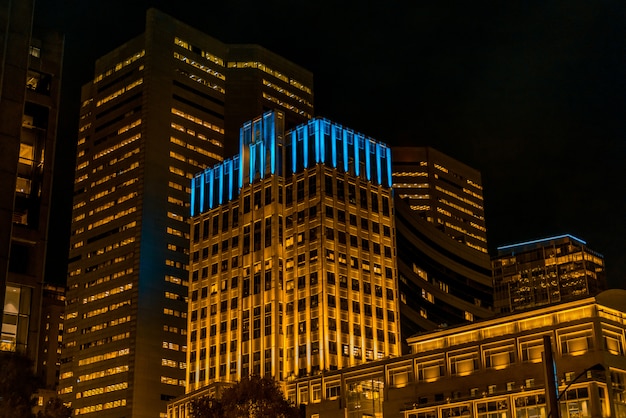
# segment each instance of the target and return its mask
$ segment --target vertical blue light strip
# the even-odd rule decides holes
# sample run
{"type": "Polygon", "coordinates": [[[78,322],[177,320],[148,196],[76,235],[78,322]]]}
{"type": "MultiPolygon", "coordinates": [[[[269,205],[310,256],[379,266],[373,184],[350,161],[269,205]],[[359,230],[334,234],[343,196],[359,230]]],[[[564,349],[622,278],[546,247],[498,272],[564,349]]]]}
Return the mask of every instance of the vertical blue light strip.
{"type": "Polygon", "coordinates": [[[337,168],[337,148],[336,141],[337,143],[336,132],[336,127],[331,125],[331,137],[332,157],[332,166],[333,168],[337,168]]]}
{"type": "Polygon", "coordinates": [[[206,177],[206,171],[201,174],[200,181],[200,204],[199,213],[203,213],[206,209],[206,200],[205,202],[206,196],[205,198],[206,192],[206,185],[205,181],[206,177]]]}
{"type": "Polygon", "coordinates": [[[323,128],[321,120],[316,120],[315,123],[315,163],[319,163],[321,161],[321,149],[323,149],[323,141],[320,140],[323,138],[323,128]]]}
{"type": "Polygon", "coordinates": [[[231,160],[227,160],[228,183],[229,189],[228,199],[229,201],[233,199],[233,180],[234,182],[233,175],[233,161],[231,160]]]}
{"type": "Polygon", "coordinates": [[[190,207],[190,215],[192,218],[195,214],[195,204],[196,184],[196,178],[199,178],[195,176],[192,180],[191,185],[191,193],[190,200],[191,198],[190,207]]]}
{"type": "Polygon", "coordinates": [[[271,152],[270,159],[270,171],[272,175],[276,173],[276,147],[275,128],[275,124],[272,119],[270,127],[270,154],[271,152]]]}
{"type": "Polygon", "coordinates": [[[296,155],[297,157],[297,136],[296,134],[297,128],[292,130],[291,140],[292,142],[292,170],[291,174],[295,173],[296,172],[297,164],[296,155]]]}
{"type": "Polygon", "coordinates": [[[209,174],[209,202],[207,210],[214,207],[214,175],[213,170],[209,170],[206,174],[209,174]]]}
{"type": "Polygon", "coordinates": [[[254,181],[254,165],[256,157],[256,144],[250,144],[250,150],[249,154],[250,158],[248,161],[248,180],[251,184],[253,179],[254,181]]]}
{"type": "Polygon", "coordinates": [[[220,205],[223,204],[224,198],[224,184],[225,180],[224,173],[224,164],[220,164],[219,169],[219,191],[218,202],[220,205]]]}
{"type": "Polygon", "coordinates": [[[386,149],[386,154],[387,174],[387,186],[390,187],[392,186],[392,175],[391,160],[392,162],[391,155],[391,150],[388,146],[386,149]]]}
{"type": "Polygon", "coordinates": [[[347,172],[349,167],[348,166],[348,132],[344,129],[342,127],[343,135],[343,153],[344,171],[347,172]]]}
{"type": "Polygon", "coordinates": [[[379,185],[382,185],[382,174],[381,169],[382,171],[381,164],[381,160],[382,156],[381,155],[382,145],[380,144],[376,144],[376,156],[377,176],[377,181],[379,185]]]}
{"type": "Polygon", "coordinates": [[[308,157],[309,145],[308,147],[309,141],[309,129],[308,125],[304,125],[306,126],[303,126],[303,138],[302,142],[303,148],[303,166],[304,168],[308,168],[308,157]]]}
{"type": "Polygon", "coordinates": [[[360,162],[359,153],[360,149],[359,145],[361,137],[356,132],[353,136],[354,147],[355,175],[358,177],[360,174],[360,162]]]}
{"type": "Polygon", "coordinates": [[[266,142],[265,137],[264,139],[259,145],[260,147],[259,152],[260,156],[259,157],[259,166],[260,176],[262,180],[265,176],[266,163],[267,159],[266,152],[266,142]]]}
{"type": "Polygon", "coordinates": [[[365,141],[365,152],[366,172],[366,177],[368,181],[371,181],[371,166],[370,145],[370,140],[366,138],[365,141]]]}

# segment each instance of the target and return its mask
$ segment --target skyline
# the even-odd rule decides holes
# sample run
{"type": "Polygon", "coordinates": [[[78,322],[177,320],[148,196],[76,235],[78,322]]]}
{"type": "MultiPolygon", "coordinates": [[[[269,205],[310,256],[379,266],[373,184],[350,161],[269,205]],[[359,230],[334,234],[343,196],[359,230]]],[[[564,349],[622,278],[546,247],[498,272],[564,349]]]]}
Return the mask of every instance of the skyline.
{"type": "MultiPolygon", "coordinates": [[[[619,248],[625,234],[624,186],[610,180],[625,178],[619,157],[626,156],[619,110],[623,108],[623,81],[618,78],[623,71],[622,44],[617,17],[623,5],[613,2],[594,5],[571,1],[560,5],[498,5],[500,9],[461,5],[450,11],[439,5],[401,3],[394,9],[377,10],[370,2],[361,9],[348,11],[317,2],[288,9],[279,1],[263,6],[243,1],[232,4],[205,6],[198,2],[172,3],[164,2],[91,2],[77,5],[51,0],[37,4],[48,25],[66,32],[66,56],[63,78],[61,129],[57,153],[74,156],[80,87],[93,76],[93,60],[143,31],[146,6],[153,6],[223,41],[259,44],[310,70],[315,78],[315,113],[391,145],[430,146],[480,171],[484,184],[487,231],[490,248],[561,234],[573,234],[605,257],[610,287],[625,287],[626,258],[619,248]],[[364,102],[383,104],[375,109],[359,106],[364,102]],[[203,13],[203,8],[217,10],[212,14],[203,13]],[[115,24],[116,32],[111,33],[109,24],[115,24]],[[387,23],[375,24],[374,17],[387,23]],[[299,26],[288,24],[297,19],[299,26]]],[[[56,187],[62,187],[62,179],[73,176],[73,164],[61,165],[56,187]]],[[[69,225],[69,213],[51,231],[51,236],[69,225]]]]}

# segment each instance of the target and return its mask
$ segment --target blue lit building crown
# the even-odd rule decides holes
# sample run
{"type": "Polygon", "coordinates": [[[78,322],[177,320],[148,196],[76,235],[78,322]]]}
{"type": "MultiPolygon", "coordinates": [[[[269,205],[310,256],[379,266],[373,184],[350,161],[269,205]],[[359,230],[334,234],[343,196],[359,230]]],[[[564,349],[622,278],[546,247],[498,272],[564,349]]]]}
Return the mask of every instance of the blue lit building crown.
{"type": "Polygon", "coordinates": [[[238,196],[242,187],[269,176],[278,175],[283,177],[299,173],[318,164],[322,164],[353,175],[377,185],[388,187],[392,186],[391,161],[391,150],[387,145],[322,118],[314,118],[307,123],[298,126],[284,134],[284,117],[282,113],[271,111],[252,121],[246,122],[240,130],[240,154],[224,161],[195,175],[192,180],[191,207],[191,216],[195,216],[210,209],[229,201],[238,196]]]}

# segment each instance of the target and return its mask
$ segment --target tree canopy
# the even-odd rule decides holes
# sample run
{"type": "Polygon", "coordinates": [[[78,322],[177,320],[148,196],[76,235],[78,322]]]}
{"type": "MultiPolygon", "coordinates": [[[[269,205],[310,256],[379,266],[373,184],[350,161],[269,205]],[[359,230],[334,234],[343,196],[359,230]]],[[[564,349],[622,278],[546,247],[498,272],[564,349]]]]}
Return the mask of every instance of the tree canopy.
{"type": "Polygon", "coordinates": [[[12,352],[0,352],[0,418],[32,418],[33,394],[37,388],[37,379],[33,372],[32,363],[28,357],[12,352]]]}
{"type": "Polygon", "coordinates": [[[190,414],[191,418],[258,418],[265,417],[288,418],[298,418],[300,414],[299,408],[289,403],[285,398],[277,382],[271,377],[248,376],[233,386],[225,389],[219,398],[208,396],[192,401],[190,414]]]}

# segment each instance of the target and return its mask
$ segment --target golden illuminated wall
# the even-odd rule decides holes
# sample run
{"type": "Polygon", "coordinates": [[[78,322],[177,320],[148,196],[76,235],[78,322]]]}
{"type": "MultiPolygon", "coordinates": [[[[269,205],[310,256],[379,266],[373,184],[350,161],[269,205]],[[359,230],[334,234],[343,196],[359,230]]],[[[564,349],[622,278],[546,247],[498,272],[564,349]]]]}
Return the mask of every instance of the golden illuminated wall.
{"type": "Polygon", "coordinates": [[[243,187],[238,199],[192,218],[191,247],[188,364],[188,392],[218,380],[235,381],[247,374],[269,374],[281,380],[359,364],[372,360],[398,355],[400,343],[395,261],[392,250],[395,230],[391,216],[390,190],[318,164],[286,179],[273,176],[243,187]]]}

